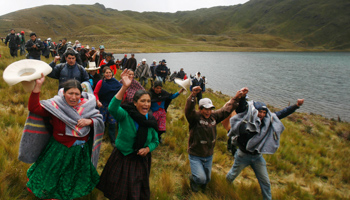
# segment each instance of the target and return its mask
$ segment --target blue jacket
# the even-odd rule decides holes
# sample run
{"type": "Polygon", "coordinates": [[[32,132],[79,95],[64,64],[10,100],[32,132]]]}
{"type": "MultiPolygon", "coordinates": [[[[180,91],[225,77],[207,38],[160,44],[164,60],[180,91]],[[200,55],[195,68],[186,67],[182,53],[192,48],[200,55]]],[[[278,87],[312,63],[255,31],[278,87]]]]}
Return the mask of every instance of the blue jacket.
{"type": "Polygon", "coordinates": [[[168,73],[168,69],[166,65],[158,65],[155,70],[156,75],[162,77],[166,77],[168,73]],[[165,73],[164,73],[160,71],[165,71],[165,73]]]}
{"type": "Polygon", "coordinates": [[[49,65],[51,66],[53,70],[52,71],[48,76],[55,79],[59,79],[59,89],[62,88],[62,84],[68,80],[72,79],[76,79],[77,80],[81,83],[87,81],[89,81],[89,76],[88,74],[82,66],[76,63],[75,65],[71,66],[70,66],[66,63],[61,63],[57,65],[53,62],[52,61],[49,65]]]}

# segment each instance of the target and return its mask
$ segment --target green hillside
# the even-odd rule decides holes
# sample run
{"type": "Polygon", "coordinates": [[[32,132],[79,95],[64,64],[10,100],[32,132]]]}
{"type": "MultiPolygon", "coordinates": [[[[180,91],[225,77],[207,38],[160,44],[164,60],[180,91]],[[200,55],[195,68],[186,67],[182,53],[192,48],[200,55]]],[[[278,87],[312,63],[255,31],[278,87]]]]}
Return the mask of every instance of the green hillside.
{"type": "Polygon", "coordinates": [[[43,38],[51,37],[55,41],[64,37],[72,41],[78,39],[84,43],[93,45],[108,44],[108,47],[118,52],[157,52],[180,51],[287,51],[340,50],[350,50],[350,44],[349,39],[350,35],[350,2],[343,0],[328,1],[324,0],[311,0],[307,1],[297,0],[251,0],[247,3],[233,6],[217,7],[192,11],[171,13],[122,11],[106,8],[102,5],[97,3],[93,5],[72,5],[66,6],[50,5],[21,10],[0,17],[0,36],[4,37],[10,28],[14,28],[18,31],[23,30],[28,34],[33,31],[43,38]]]}

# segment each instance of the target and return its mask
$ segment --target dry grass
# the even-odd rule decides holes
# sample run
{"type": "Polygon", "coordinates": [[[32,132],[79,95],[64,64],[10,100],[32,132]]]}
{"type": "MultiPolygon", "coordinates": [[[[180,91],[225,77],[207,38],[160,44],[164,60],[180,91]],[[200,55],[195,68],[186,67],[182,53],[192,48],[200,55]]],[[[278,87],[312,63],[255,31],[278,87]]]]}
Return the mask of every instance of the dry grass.
{"type": "MultiPolygon", "coordinates": [[[[296,113],[282,121],[287,129],[282,133],[280,149],[273,155],[264,155],[267,162],[269,175],[271,182],[273,199],[350,199],[350,174],[349,169],[350,157],[349,138],[350,128],[349,123],[325,119],[321,116],[296,113]]],[[[262,199],[259,185],[252,169],[248,167],[242,171],[233,184],[227,184],[224,177],[233,164],[233,158],[226,150],[226,132],[220,123],[217,128],[218,135],[214,156],[212,178],[205,193],[194,193],[190,191],[189,181],[190,169],[187,152],[188,124],[183,114],[184,107],[187,96],[181,95],[173,100],[167,114],[167,131],[164,135],[164,142],[152,154],[152,165],[150,181],[151,191],[151,199],[189,199],[193,200],[200,199],[262,199]]],[[[17,158],[20,139],[27,113],[27,102],[30,94],[24,93],[20,85],[10,87],[1,79],[0,84],[0,127],[2,131],[0,135],[0,199],[37,199],[26,190],[26,172],[30,165],[20,162],[17,158]]],[[[54,96],[57,90],[57,81],[47,77],[41,96],[42,100],[54,96]]],[[[97,170],[100,174],[112,150],[107,137],[102,145],[100,158],[97,170]]],[[[9,56],[8,49],[1,44],[0,72],[1,78],[4,69],[11,63],[21,58],[14,59],[9,56]]],[[[213,92],[206,92],[202,96],[211,98],[218,109],[230,98],[224,95],[213,92]]],[[[99,190],[95,189],[91,194],[80,199],[105,199],[99,190]]],[[[172,83],[166,83],[164,89],[170,92],[175,92],[180,89],[172,83]]]]}

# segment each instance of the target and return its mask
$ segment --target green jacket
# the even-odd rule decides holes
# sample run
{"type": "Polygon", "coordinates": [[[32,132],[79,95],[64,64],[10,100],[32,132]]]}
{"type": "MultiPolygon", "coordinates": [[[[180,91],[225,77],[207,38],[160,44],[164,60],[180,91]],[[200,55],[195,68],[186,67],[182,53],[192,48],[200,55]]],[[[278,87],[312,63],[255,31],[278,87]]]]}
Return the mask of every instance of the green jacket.
{"type": "MultiPolygon", "coordinates": [[[[113,97],[109,105],[108,109],[112,116],[117,120],[118,124],[118,134],[115,142],[117,150],[118,149],[125,156],[130,154],[134,152],[133,147],[135,137],[136,139],[136,134],[137,132],[134,120],[133,120],[127,112],[121,106],[120,108],[121,101],[113,97]]],[[[156,131],[156,130],[152,128],[148,128],[148,134],[146,142],[144,147],[149,147],[151,153],[159,144],[158,135],[156,131]]]]}

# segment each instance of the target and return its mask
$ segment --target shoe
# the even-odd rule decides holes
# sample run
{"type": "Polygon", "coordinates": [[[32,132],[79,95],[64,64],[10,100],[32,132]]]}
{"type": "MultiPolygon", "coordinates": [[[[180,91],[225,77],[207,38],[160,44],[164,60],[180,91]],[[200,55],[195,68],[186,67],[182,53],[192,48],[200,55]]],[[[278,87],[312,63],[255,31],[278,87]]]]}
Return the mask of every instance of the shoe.
{"type": "Polygon", "coordinates": [[[194,182],[192,175],[190,177],[190,186],[192,191],[197,193],[199,190],[199,185],[198,184],[194,182]]]}

